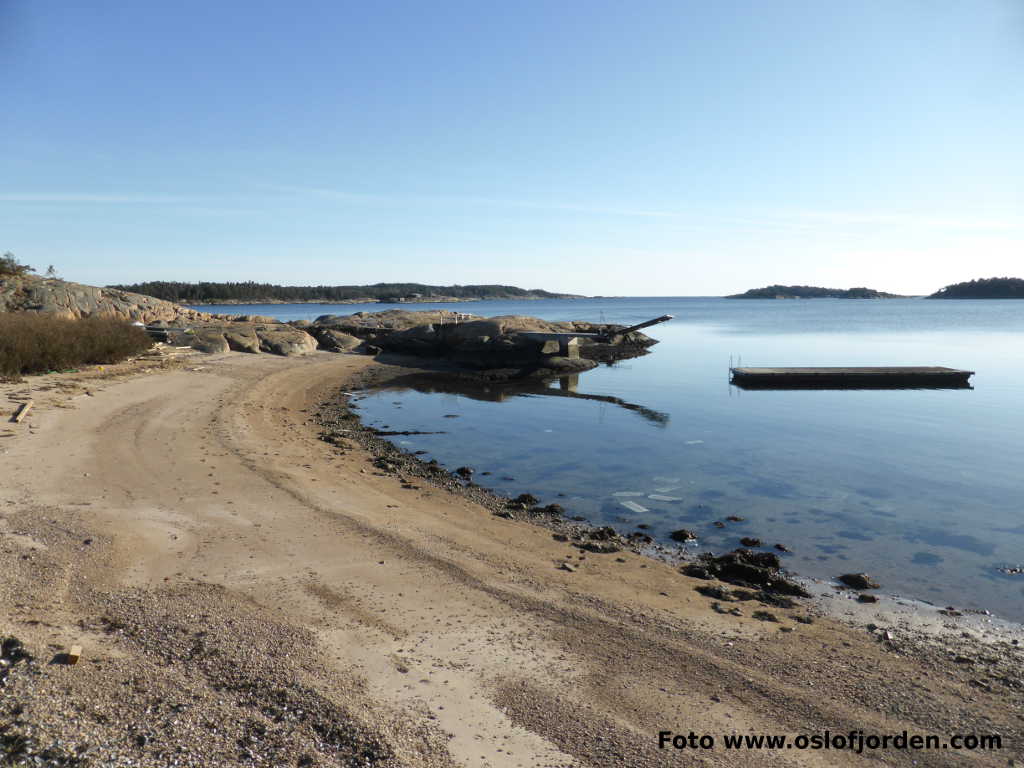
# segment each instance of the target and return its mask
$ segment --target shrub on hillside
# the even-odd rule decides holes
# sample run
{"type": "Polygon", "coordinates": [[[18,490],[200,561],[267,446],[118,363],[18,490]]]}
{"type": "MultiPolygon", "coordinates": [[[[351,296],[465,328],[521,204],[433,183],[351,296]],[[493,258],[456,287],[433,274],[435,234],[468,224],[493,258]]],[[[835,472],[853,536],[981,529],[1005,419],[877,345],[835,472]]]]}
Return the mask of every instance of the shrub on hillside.
{"type": "Polygon", "coordinates": [[[152,341],[144,329],[113,317],[94,317],[77,320],[63,318],[48,314],[22,313],[1,313],[0,318],[0,375],[6,376],[64,370],[86,364],[108,364],[118,362],[144,351],[152,345],[152,341]]]}
{"type": "Polygon", "coordinates": [[[34,271],[32,267],[22,264],[17,261],[12,253],[6,252],[0,258],[0,278],[9,277],[20,277],[34,271]]]}

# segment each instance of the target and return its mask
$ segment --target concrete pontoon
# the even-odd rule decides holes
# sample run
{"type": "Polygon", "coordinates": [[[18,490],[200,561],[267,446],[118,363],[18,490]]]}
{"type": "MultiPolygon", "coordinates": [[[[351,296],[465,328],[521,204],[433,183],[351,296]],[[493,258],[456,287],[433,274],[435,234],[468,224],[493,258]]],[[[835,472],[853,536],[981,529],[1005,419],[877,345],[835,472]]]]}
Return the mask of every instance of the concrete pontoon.
{"type": "Polygon", "coordinates": [[[968,380],[975,372],[936,366],[915,367],[782,367],[760,368],[742,367],[730,368],[731,383],[747,388],[777,389],[798,388],[969,388],[968,380]]]}

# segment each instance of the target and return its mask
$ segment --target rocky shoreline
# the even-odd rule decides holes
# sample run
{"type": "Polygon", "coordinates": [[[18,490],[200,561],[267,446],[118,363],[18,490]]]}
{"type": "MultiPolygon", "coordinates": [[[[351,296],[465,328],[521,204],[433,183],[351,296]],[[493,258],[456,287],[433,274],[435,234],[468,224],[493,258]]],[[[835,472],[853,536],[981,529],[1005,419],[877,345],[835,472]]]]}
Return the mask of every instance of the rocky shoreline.
{"type": "MultiPolygon", "coordinates": [[[[745,548],[762,544],[755,539],[739,549],[717,553],[684,546],[696,538],[683,529],[674,537],[680,545],[664,545],[641,531],[622,531],[613,526],[594,525],[581,516],[572,516],[557,502],[545,504],[527,491],[511,498],[474,482],[475,469],[466,465],[453,470],[401,448],[388,438],[410,434],[400,429],[383,431],[362,424],[358,402],[369,393],[411,376],[460,383],[466,380],[460,372],[420,368],[416,358],[393,358],[390,363],[382,361],[349,380],[345,389],[320,404],[313,416],[322,440],[343,453],[354,448],[369,454],[367,473],[398,478],[405,488],[417,491],[422,483],[471,500],[501,518],[525,521],[550,530],[554,539],[571,544],[585,560],[586,553],[609,555],[625,550],[669,564],[691,577],[732,586],[698,586],[694,589],[712,600],[710,607],[717,612],[743,616],[742,608],[730,604],[753,601],[762,606],[755,615],[763,621],[775,621],[769,609],[803,607],[808,624],[817,616],[829,616],[867,631],[892,647],[896,647],[894,631],[899,635],[898,645],[935,651],[937,637],[940,649],[960,648],[959,657],[979,642],[989,645],[1000,644],[1014,648],[1024,643],[1024,624],[998,619],[989,611],[937,606],[896,594],[874,593],[883,588],[864,573],[843,574],[834,581],[808,578],[786,569],[777,554],[745,548]]],[[[1024,689],[1024,679],[1008,678],[1008,687],[1024,689]]]]}
{"type": "MultiPolygon", "coordinates": [[[[280,322],[268,316],[211,314],[193,308],[120,289],[91,286],[26,274],[0,278],[0,312],[39,313],[73,319],[105,316],[145,326],[153,337],[174,347],[189,347],[205,353],[267,353],[284,356],[305,355],[320,349],[336,352],[356,350],[373,355],[382,351],[423,357],[461,368],[466,376],[483,381],[502,381],[566,375],[588,370],[603,362],[625,359],[645,353],[657,340],[619,325],[581,321],[553,322],[526,316],[485,317],[446,310],[393,310],[322,316],[313,321],[280,322]]],[[[471,300],[444,296],[442,301],[461,302],[471,300]]],[[[407,298],[400,303],[419,304],[419,298],[407,298]]]]}

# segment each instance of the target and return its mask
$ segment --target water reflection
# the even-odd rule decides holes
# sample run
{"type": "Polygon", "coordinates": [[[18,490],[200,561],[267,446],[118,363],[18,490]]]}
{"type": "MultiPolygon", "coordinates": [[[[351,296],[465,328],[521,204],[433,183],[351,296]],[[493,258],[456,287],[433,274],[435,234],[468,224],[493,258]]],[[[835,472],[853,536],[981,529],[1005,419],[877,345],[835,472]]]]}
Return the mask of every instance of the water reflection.
{"type": "MultiPolygon", "coordinates": [[[[836,302],[795,307],[714,300],[680,302],[677,321],[658,327],[661,343],[647,356],[571,378],[514,385],[405,379],[405,392],[364,398],[368,423],[447,434],[415,434],[395,442],[453,468],[472,463],[482,484],[513,496],[525,491],[596,523],[640,529],[671,546],[670,532],[684,526],[698,533],[700,548],[722,551],[738,546],[742,535],[785,544],[794,570],[827,579],[851,570],[867,571],[888,589],[951,604],[991,609],[1024,620],[1024,577],[996,571],[997,566],[1016,566],[1024,549],[1019,468],[1024,462],[1024,349],[1018,342],[1024,327],[1024,303],[980,306],[914,301],[868,305],[836,302]],[[844,388],[749,392],[727,384],[729,355],[736,351],[757,366],[952,366],[985,372],[983,384],[969,394],[918,385],[867,390],[844,388]],[[720,321],[714,327],[699,323],[713,315],[720,321]]],[[[606,302],[607,321],[627,324],[651,315],[651,300],[606,302]]],[[[573,317],[588,317],[583,304],[565,309],[573,317]]],[[[544,314],[533,304],[519,313],[544,314]]]]}
{"type": "Polygon", "coordinates": [[[455,394],[475,400],[500,403],[514,398],[535,397],[571,398],[611,404],[628,411],[636,413],[655,426],[663,429],[670,421],[670,414],[614,396],[579,392],[579,374],[574,374],[557,379],[557,386],[553,386],[556,380],[503,382],[499,384],[491,383],[482,383],[440,375],[416,374],[395,379],[387,386],[385,391],[401,392],[410,390],[427,394],[455,394]]]}

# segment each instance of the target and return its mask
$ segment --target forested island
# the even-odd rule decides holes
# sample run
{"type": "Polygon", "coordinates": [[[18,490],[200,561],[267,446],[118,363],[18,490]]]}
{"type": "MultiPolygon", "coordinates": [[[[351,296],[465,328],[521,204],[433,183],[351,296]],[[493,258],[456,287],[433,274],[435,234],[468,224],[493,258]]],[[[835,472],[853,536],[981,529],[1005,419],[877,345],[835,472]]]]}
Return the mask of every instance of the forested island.
{"type": "Polygon", "coordinates": [[[248,281],[242,282],[197,282],[150,281],[131,285],[112,285],[106,287],[146,295],[178,303],[192,304],[245,303],[346,303],[467,301],[487,299],[535,299],[582,298],[571,294],[554,293],[539,289],[526,289],[503,285],[466,285],[436,286],[413,283],[380,283],[371,285],[305,286],[286,286],[248,281]]]}
{"type": "Polygon", "coordinates": [[[946,286],[926,298],[941,299],[978,299],[982,298],[997,299],[1024,299],[1024,279],[1016,278],[1001,277],[999,278],[977,279],[946,286]]]}
{"type": "Polygon", "coordinates": [[[772,285],[762,288],[750,289],[744,293],[727,296],[724,298],[745,299],[785,299],[808,298],[838,298],[861,299],[892,298],[901,298],[901,296],[872,289],[861,287],[846,289],[827,288],[814,286],[785,285],[772,285]]]}

